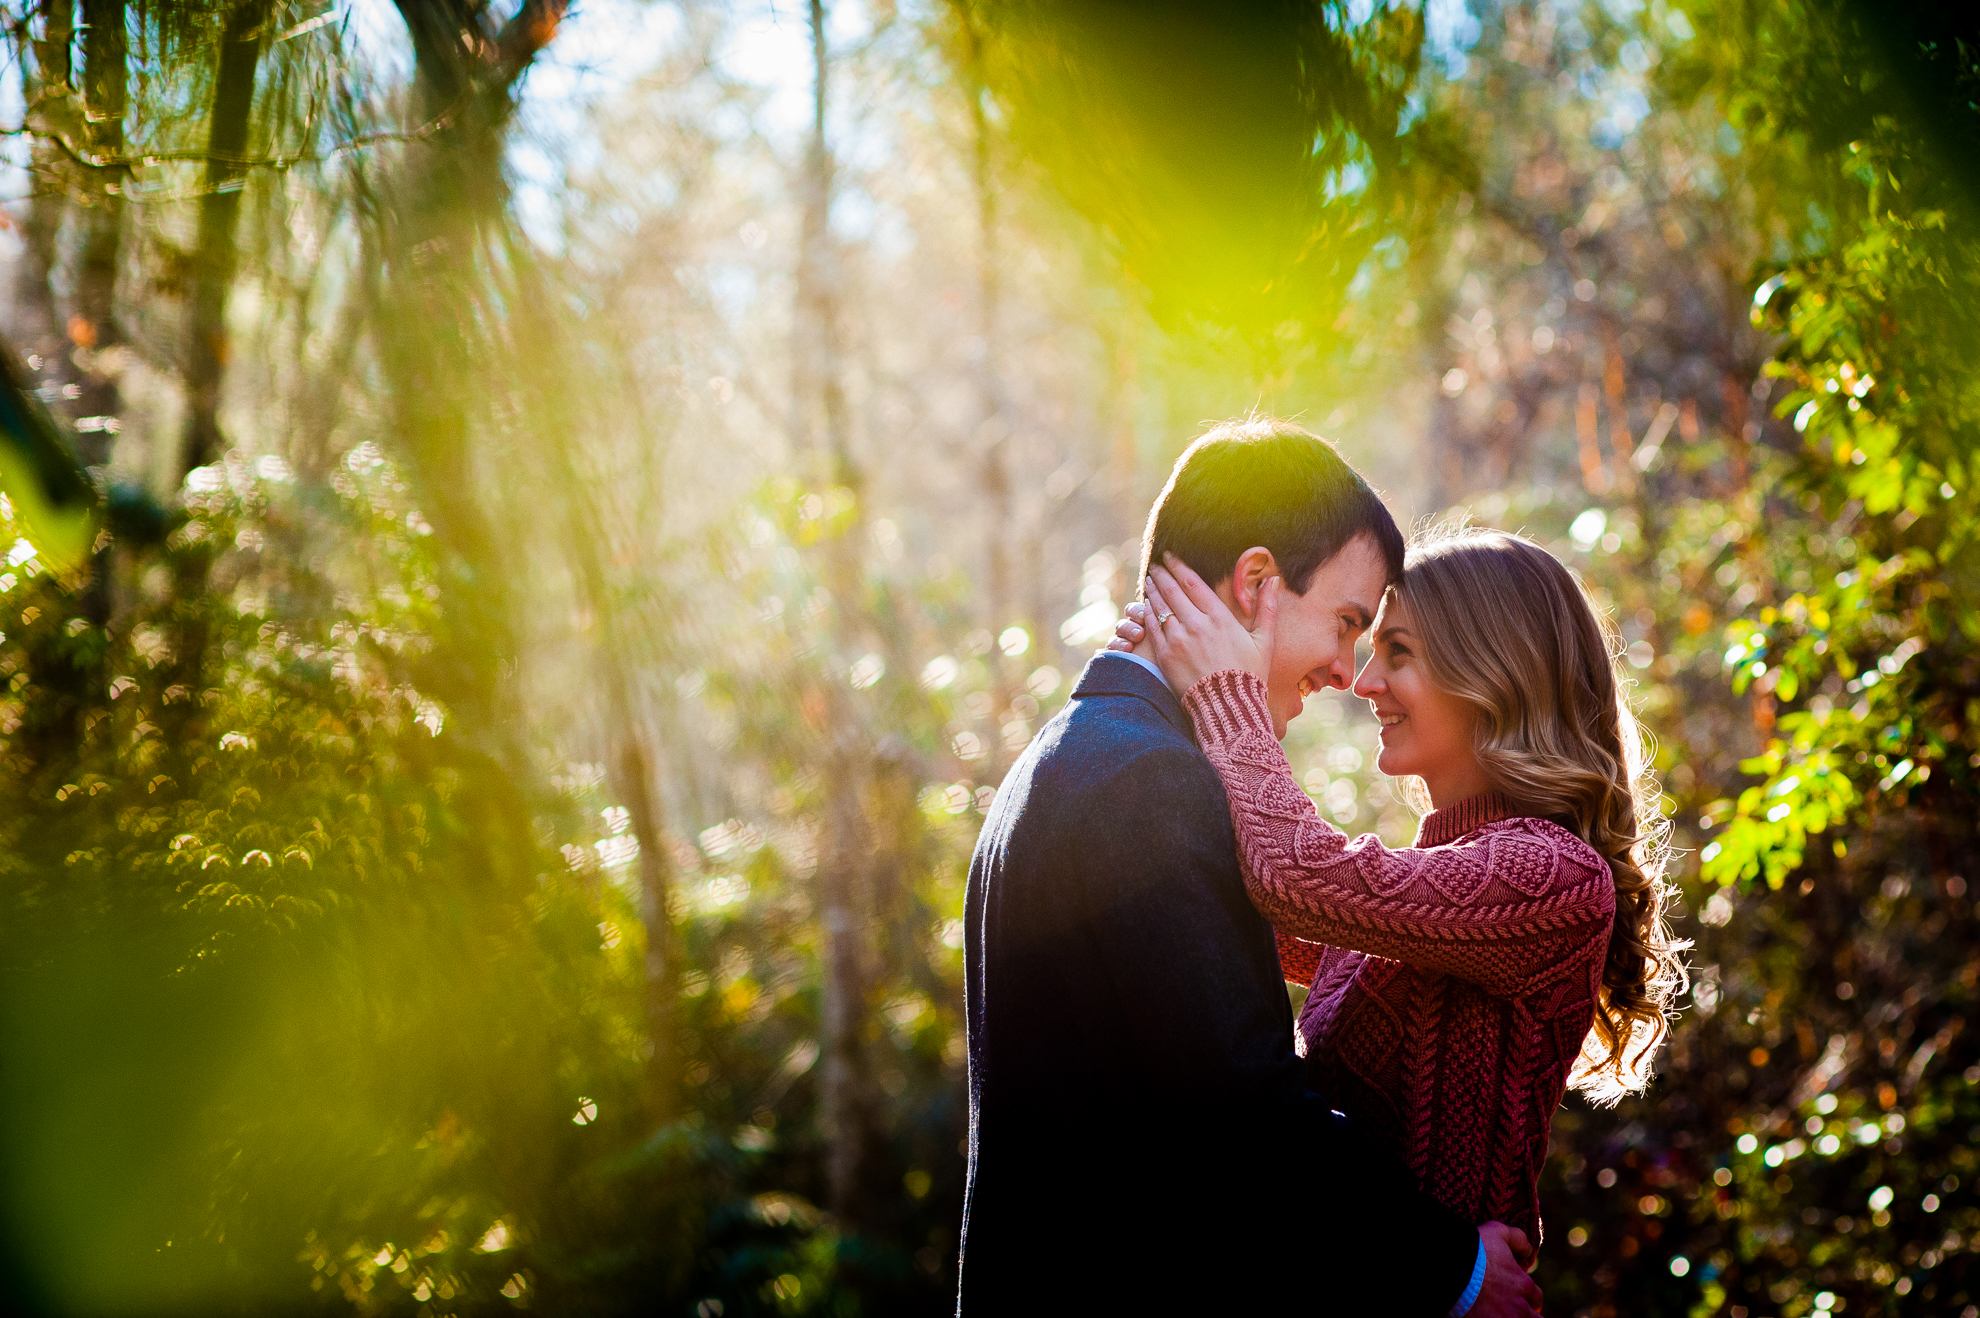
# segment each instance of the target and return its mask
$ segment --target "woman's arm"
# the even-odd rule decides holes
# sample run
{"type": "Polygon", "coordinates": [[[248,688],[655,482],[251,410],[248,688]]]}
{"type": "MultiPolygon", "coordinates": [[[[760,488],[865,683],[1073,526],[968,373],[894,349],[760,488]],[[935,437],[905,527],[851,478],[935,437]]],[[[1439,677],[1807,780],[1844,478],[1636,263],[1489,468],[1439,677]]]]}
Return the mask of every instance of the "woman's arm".
{"type": "Polygon", "coordinates": [[[1518,993],[1536,974],[1552,969],[1614,917],[1613,878],[1599,855],[1556,827],[1535,820],[1523,828],[1494,829],[1461,844],[1432,848],[1387,849],[1372,833],[1353,840],[1321,818],[1299,785],[1273,732],[1264,684],[1249,672],[1223,670],[1196,684],[1184,698],[1201,744],[1226,786],[1249,895],[1283,936],[1330,943],[1467,979],[1498,993],[1518,993]]]}
{"type": "Polygon", "coordinates": [[[1316,975],[1324,949],[1321,945],[1295,936],[1275,927],[1274,932],[1282,975],[1286,981],[1309,986],[1316,975]]]}

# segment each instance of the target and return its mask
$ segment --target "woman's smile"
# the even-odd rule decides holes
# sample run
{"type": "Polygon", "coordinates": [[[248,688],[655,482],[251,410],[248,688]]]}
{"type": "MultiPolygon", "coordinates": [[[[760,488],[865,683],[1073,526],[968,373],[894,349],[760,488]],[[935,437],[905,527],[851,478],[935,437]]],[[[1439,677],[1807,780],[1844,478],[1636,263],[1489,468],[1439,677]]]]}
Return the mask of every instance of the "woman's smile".
{"type": "Polygon", "coordinates": [[[1466,703],[1436,685],[1420,654],[1421,644],[1408,611],[1393,594],[1386,600],[1375,627],[1374,649],[1353,685],[1354,693],[1365,700],[1379,725],[1377,768],[1391,777],[1422,777],[1433,801],[1440,806],[1486,790],[1471,742],[1475,713],[1466,703]]]}

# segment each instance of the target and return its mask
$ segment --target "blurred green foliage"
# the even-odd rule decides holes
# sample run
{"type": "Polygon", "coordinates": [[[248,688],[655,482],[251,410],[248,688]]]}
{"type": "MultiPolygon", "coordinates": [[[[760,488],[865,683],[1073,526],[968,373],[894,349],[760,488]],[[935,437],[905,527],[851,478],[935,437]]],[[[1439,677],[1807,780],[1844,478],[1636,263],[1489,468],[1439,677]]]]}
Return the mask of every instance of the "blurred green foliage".
{"type": "MultiPolygon", "coordinates": [[[[1738,135],[1753,227],[1774,237],[1752,259],[1750,322],[1767,337],[1770,419],[1752,451],[1737,566],[1721,579],[1742,586],[1722,628],[1702,627],[1687,657],[1692,670],[1719,670],[1759,735],[1734,776],[1697,774],[1674,807],[1697,818],[1700,988],[1658,1087],[1616,1123],[1577,1115],[1563,1123],[1562,1185],[1591,1270],[1558,1274],[1551,1293],[1592,1313],[1805,1314],[1821,1312],[1971,1314],[1980,1289],[1970,1254],[1980,1215],[1971,1191],[1980,1053],[1963,1029],[1976,986],[1974,909],[1969,894],[1980,729],[1976,729],[1975,505],[1970,490],[1979,398],[1966,365],[1975,350],[1975,38],[1970,14],[1930,5],[1899,15],[1843,4],[1686,6],[1686,39],[1672,41],[1655,6],[1639,31],[1667,53],[1658,78],[1674,103],[1710,106],[1738,135]]],[[[1677,724],[1662,763],[1706,766],[1710,755],[1677,724]]],[[[1656,607],[1674,620],[1690,603],[1667,595],[1656,607]]]]}
{"type": "MultiPolygon", "coordinates": [[[[1549,1312],[1747,1317],[1976,1311],[1980,1048],[1964,1027],[1980,982],[1972,896],[1980,675],[1972,457],[1976,415],[1975,34],[1956,7],[1739,3],[952,6],[906,16],[876,5],[860,43],[822,58],[895,116],[878,166],[819,128],[812,153],[739,129],[766,99],[722,71],[727,17],[683,16],[656,146],[600,113],[605,181],[572,178],[556,242],[523,233],[501,152],[518,130],[518,85],[566,10],[404,2],[412,81],[388,87],[341,27],[297,6],[274,16],[253,96],[242,196],[234,391],[232,451],[195,471],[149,408],[184,364],[175,297],[225,264],[183,246],[221,98],[211,50],[234,8],[132,6],[128,140],[156,153],[93,166],[60,153],[106,85],[52,53],[58,3],[14,11],[37,151],[15,327],[34,388],[71,432],[5,450],[0,630],[0,1286],[31,1313],[912,1313],[950,1308],[963,1170],[960,890],[981,810],[1126,593],[1127,541],[1192,423],[1251,403],[1300,411],[1415,505],[1532,530],[1581,570],[1619,619],[1665,780],[1698,986],[1656,1085],[1612,1112],[1563,1109],[1543,1191],[1549,1312]],[[725,318],[822,182],[889,216],[868,240],[805,238],[760,281],[777,308],[725,318]],[[50,455],[64,497],[111,490],[104,537],[65,565],[20,482],[50,455]],[[787,392],[749,335],[812,337],[787,392]],[[421,119],[437,87],[476,97],[474,115],[421,119]],[[107,232],[127,270],[120,287],[87,258],[107,232]],[[150,484],[141,519],[116,515],[127,482],[150,484]]],[[[1334,819],[1403,840],[1410,820],[1369,763],[1358,709],[1321,700],[1289,744],[1308,789],[1334,819]]]]}
{"type": "Polygon", "coordinates": [[[1371,249],[1415,206],[1446,164],[1462,168],[1437,120],[1424,122],[1418,79],[1424,57],[1425,21],[1418,4],[1380,5],[1354,16],[1351,6],[1275,2],[1221,8],[1183,1],[1127,6],[1101,0],[1070,4],[974,5],[992,35],[984,76],[1007,108],[1015,141],[1048,169],[1057,189],[1098,225],[1159,316],[1190,332],[1233,335],[1257,360],[1252,369],[1268,374],[1316,335],[1325,339],[1371,249]]]}

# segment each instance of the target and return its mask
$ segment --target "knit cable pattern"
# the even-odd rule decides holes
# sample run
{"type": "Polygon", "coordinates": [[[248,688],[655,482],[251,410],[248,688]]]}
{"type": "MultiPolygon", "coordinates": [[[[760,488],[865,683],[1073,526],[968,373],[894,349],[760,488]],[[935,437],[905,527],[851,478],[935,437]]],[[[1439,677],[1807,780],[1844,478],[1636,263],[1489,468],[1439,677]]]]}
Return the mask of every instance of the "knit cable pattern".
{"type": "Polygon", "coordinates": [[[1480,797],[1426,818],[1415,848],[1390,849],[1371,833],[1352,840],[1317,815],[1274,736],[1263,682],[1233,669],[1202,680],[1184,697],[1201,745],[1226,784],[1249,896],[1277,929],[1283,972],[1313,984],[1300,1019],[1301,1040],[1316,1086],[1397,1153],[1439,1201],[1477,1221],[1502,1220],[1538,1238],[1537,1181],[1554,1111],[1591,1023],[1615,905],[1612,875],[1600,854],[1557,823],[1518,815],[1506,801],[1480,797]]]}

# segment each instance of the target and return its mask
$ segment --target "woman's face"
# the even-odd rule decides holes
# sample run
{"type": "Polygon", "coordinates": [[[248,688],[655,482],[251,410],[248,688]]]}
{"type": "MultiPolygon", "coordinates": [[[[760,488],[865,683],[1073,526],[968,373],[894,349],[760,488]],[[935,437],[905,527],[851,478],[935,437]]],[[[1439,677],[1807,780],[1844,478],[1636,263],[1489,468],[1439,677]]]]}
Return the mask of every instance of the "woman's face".
{"type": "Polygon", "coordinates": [[[1491,789],[1473,751],[1474,712],[1468,705],[1434,685],[1423,659],[1423,642],[1406,607],[1391,593],[1385,600],[1373,628],[1373,653],[1354,681],[1353,693],[1367,700],[1381,725],[1377,766],[1385,775],[1422,777],[1437,809],[1491,789]]]}

